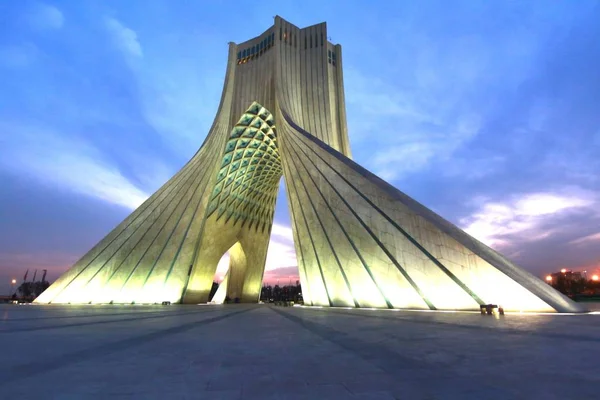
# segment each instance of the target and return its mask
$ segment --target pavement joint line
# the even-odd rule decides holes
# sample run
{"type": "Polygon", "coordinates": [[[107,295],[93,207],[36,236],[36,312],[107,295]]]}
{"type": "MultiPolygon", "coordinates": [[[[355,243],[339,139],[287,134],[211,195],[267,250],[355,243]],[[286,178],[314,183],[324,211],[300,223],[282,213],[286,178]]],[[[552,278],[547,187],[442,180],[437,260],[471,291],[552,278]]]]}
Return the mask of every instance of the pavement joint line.
{"type": "MultiPolygon", "coordinates": [[[[432,370],[430,363],[406,357],[391,351],[383,346],[358,339],[345,332],[339,331],[327,325],[315,322],[293,315],[288,311],[279,310],[272,306],[273,311],[285,318],[297,324],[312,333],[356,355],[368,363],[381,370],[391,378],[402,377],[402,371],[412,371],[416,370],[427,372],[432,370]]],[[[480,381],[472,381],[472,385],[476,386],[480,389],[492,390],[496,392],[503,392],[503,399],[516,399],[515,394],[505,388],[498,386],[493,382],[489,383],[480,381]]],[[[433,381],[447,380],[451,382],[455,380],[464,380],[468,378],[458,374],[449,369],[439,370],[427,378],[433,381]]],[[[406,385],[413,384],[409,380],[402,383],[406,385]]],[[[401,383],[397,387],[402,388],[401,383]]]]}
{"type": "MultiPolygon", "coordinates": [[[[512,328],[494,328],[486,326],[470,325],[446,322],[418,319],[413,319],[400,316],[392,317],[377,315],[357,314],[339,311],[318,309],[310,311],[325,312],[352,317],[365,318],[383,319],[391,321],[430,325],[441,325],[473,330],[486,331],[498,334],[505,334],[540,337],[554,339],[564,339],[580,341],[595,342],[595,343],[600,342],[600,337],[583,336],[562,334],[542,333],[520,330],[512,328]]],[[[490,316],[483,316],[483,318],[487,318],[490,316]]]]}
{"type": "Polygon", "coordinates": [[[85,318],[94,318],[106,316],[120,316],[137,315],[156,314],[169,312],[166,310],[162,311],[138,311],[117,313],[95,314],[86,314],[63,316],[39,317],[28,317],[22,318],[4,319],[0,320],[0,322],[7,323],[11,322],[30,321],[36,320],[57,319],[62,319],[85,318]]]}
{"type": "MultiPolygon", "coordinates": [[[[362,307],[329,307],[319,306],[301,305],[297,304],[292,307],[300,308],[313,309],[333,308],[338,309],[362,311],[383,311],[402,312],[425,313],[459,314],[480,314],[480,311],[472,310],[448,310],[436,309],[438,310],[424,309],[392,308],[394,309],[384,308],[362,307]]],[[[577,316],[600,315],[600,311],[590,311],[578,313],[543,312],[523,311],[525,312],[505,311],[505,314],[515,316],[515,315],[532,316],[577,316]]]]}
{"type": "Polygon", "coordinates": [[[30,378],[34,376],[98,357],[110,355],[117,352],[130,349],[171,335],[175,335],[189,330],[216,322],[244,313],[255,310],[251,308],[247,308],[239,311],[230,312],[226,314],[182,324],[165,329],[109,343],[64,354],[41,361],[37,360],[33,362],[5,367],[0,367],[0,386],[22,380],[30,378]]]}
{"type": "Polygon", "coordinates": [[[55,325],[45,326],[25,327],[9,329],[0,329],[0,334],[7,334],[19,332],[28,332],[44,330],[61,329],[65,328],[106,324],[124,322],[131,322],[150,319],[155,319],[179,316],[186,315],[201,314],[215,310],[203,309],[205,311],[183,312],[174,314],[164,313],[162,315],[140,316],[136,318],[120,318],[97,321],[83,322],[68,324],[55,325]]]}

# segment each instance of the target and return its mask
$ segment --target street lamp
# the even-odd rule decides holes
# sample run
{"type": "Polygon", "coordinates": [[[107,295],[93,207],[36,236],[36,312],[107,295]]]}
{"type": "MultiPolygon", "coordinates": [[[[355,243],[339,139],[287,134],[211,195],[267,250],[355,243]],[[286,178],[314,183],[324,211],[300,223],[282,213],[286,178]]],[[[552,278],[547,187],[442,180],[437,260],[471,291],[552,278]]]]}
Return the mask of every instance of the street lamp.
{"type": "Polygon", "coordinates": [[[562,268],[560,272],[564,274],[565,273],[567,272],[567,269],[563,268],[563,270],[562,268]]]}
{"type": "Polygon", "coordinates": [[[552,281],[552,277],[553,276],[550,275],[546,276],[546,280],[547,282],[551,282],[552,281]]]}
{"type": "Polygon", "coordinates": [[[598,275],[593,275],[592,277],[592,281],[598,281],[600,279],[598,275]]]}
{"type": "Polygon", "coordinates": [[[16,294],[15,290],[15,286],[17,282],[16,279],[13,278],[11,281],[11,293],[10,291],[9,296],[12,296],[15,292],[16,294]]]}

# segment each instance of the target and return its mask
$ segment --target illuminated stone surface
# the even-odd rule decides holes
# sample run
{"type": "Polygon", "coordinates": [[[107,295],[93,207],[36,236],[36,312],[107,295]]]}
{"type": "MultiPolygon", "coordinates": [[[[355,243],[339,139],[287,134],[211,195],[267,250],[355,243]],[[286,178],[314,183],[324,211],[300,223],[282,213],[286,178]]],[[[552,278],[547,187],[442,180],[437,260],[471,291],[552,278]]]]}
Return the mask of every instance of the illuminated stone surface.
{"type": "MultiPolygon", "coordinates": [[[[230,263],[226,285],[219,293],[218,299],[239,298],[241,302],[258,302],[279,182],[285,179],[303,296],[307,304],[325,306],[425,309],[478,310],[480,305],[492,303],[514,311],[583,312],[583,308],[387,183],[351,161],[346,122],[341,47],[327,41],[327,29],[324,23],[300,29],[276,16],[274,25],[258,37],[237,45],[231,42],[223,94],[215,121],[205,141],[193,158],[171,179],[102,240],[35,301],[42,303],[100,304],[111,303],[206,303],[219,260],[229,249],[230,263]]],[[[384,136],[398,132],[376,132],[384,136]]]]}
{"type": "Polygon", "coordinates": [[[474,313],[454,313],[368,310],[277,308],[263,305],[197,306],[42,306],[0,306],[0,339],[3,347],[0,368],[0,399],[94,399],[117,398],[170,399],[442,399],[446,400],[483,399],[597,399],[600,315],[508,315],[499,319],[474,313]]]}

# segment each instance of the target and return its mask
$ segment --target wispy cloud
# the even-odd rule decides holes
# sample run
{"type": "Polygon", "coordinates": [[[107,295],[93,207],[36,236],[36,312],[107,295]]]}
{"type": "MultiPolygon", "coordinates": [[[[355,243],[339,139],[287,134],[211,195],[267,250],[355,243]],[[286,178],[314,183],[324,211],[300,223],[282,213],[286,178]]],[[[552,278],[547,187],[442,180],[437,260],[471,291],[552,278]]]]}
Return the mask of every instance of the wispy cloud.
{"type": "Polygon", "coordinates": [[[273,237],[274,236],[289,242],[293,241],[293,232],[291,227],[284,225],[276,223],[275,224],[274,222],[271,233],[273,237]]]}
{"type": "Polygon", "coordinates": [[[506,157],[499,155],[492,155],[485,157],[478,157],[474,156],[468,157],[458,157],[456,154],[454,158],[446,163],[441,175],[454,178],[457,177],[464,181],[466,179],[471,180],[482,179],[502,170],[506,163],[506,157]]]}
{"type": "MultiPolygon", "coordinates": [[[[443,96],[434,96],[405,83],[392,81],[387,83],[350,68],[346,78],[350,131],[351,137],[355,143],[365,143],[371,150],[374,146],[380,149],[374,152],[370,150],[366,163],[378,175],[387,180],[394,180],[425,169],[434,163],[442,163],[448,161],[454,153],[478,134],[481,124],[481,116],[474,110],[455,109],[449,112],[457,101],[456,98],[444,100],[443,96]]],[[[434,84],[428,81],[420,84],[430,86],[434,84]]],[[[442,91],[440,82],[435,91],[442,91]]]]}
{"type": "Polygon", "coordinates": [[[580,237],[569,242],[569,244],[578,245],[588,244],[592,244],[596,245],[600,244],[600,232],[592,234],[586,236],[580,237]]]}
{"type": "Polygon", "coordinates": [[[151,157],[140,151],[136,151],[133,149],[128,155],[128,163],[131,174],[139,184],[138,186],[145,192],[149,193],[153,193],[174,176],[178,169],[170,164],[166,164],[160,158],[153,156],[151,157]]]}
{"type": "Polygon", "coordinates": [[[37,46],[30,42],[26,42],[22,43],[13,43],[0,46],[0,66],[6,66],[4,67],[19,69],[31,65],[39,54],[39,50],[37,46]]]}
{"type": "MultiPolygon", "coordinates": [[[[416,99],[412,99],[407,96],[395,86],[383,81],[375,76],[365,74],[365,73],[354,68],[347,68],[344,72],[346,99],[347,104],[355,107],[362,112],[361,118],[365,118],[367,122],[376,126],[377,121],[373,121],[373,117],[377,117],[410,118],[414,120],[428,122],[435,122],[432,115],[423,111],[421,106],[416,99]]],[[[362,129],[352,132],[354,138],[361,139],[368,134],[367,126],[361,127],[362,129]]]]}
{"type": "MultiPolygon", "coordinates": [[[[354,155],[377,174],[391,181],[433,172],[446,176],[459,176],[470,179],[478,179],[506,168],[502,162],[488,162],[487,158],[495,154],[468,154],[474,147],[480,150],[482,137],[492,134],[484,129],[499,116],[495,112],[506,103],[506,94],[511,94],[528,80],[537,57],[541,41],[537,32],[531,33],[525,22],[514,23],[510,28],[500,23],[477,27],[478,35],[470,28],[455,25],[457,20],[473,18],[476,12],[471,9],[458,9],[440,14],[433,5],[416,7],[403,4],[404,16],[398,18],[397,25],[403,27],[382,34],[380,43],[385,52],[372,47],[379,57],[368,58],[368,51],[365,60],[353,60],[355,64],[344,70],[350,134],[355,146],[357,141],[362,143],[354,155]],[[478,163],[485,168],[476,168],[471,161],[475,157],[479,157],[478,163]],[[379,152],[373,150],[377,145],[379,152]]],[[[544,122],[544,114],[549,108],[541,102],[530,124],[537,127],[544,122]]],[[[491,15],[506,11],[490,5],[478,9],[477,13],[491,15]]]]}
{"type": "MultiPolygon", "coordinates": [[[[391,146],[387,146],[382,150],[376,152],[370,162],[376,173],[385,179],[391,180],[402,177],[406,174],[422,170],[433,162],[445,162],[451,159],[455,151],[479,133],[479,118],[475,115],[466,115],[454,122],[447,130],[431,124],[427,127],[421,127],[420,131],[397,135],[391,146]]],[[[455,163],[454,170],[459,166],[455,163]]]]}
{"type": "Polygon", "coordinates": [[[5,148],[7,156],[0,159],[0,165],[6,170],[20,176],[29,176],[41,182],[128,208],[137,208],[149,195],[141,190],[119,171],[109,159],[89,142],[77,137],[71,137],[35,127],[27,127],[22,125],[15,127],[4,124],[1,129],[12,139],[5,142],[5,148]]]}
{"type": "Polygon", "coordinates": [[[115,18],[107,17],[105,23],[114,43],[124,55],[130,59],[133,58],[139,58],[143,57],[143,51],[136,32],[123,24],[115,18]]]}
{"type": "Polygon", "coordinates": [[[509,200],[489,201],[484,201],[473,214],[460,220],[460,224],[465,231],[488,245],[496,247],[508,247],[518,242],[543,240],[558,232],[555,228],[545,229],[550,219],[562,217],[566,214],[580,212],[591,212],[598,203],[598,197],[596,193],[574,187],[567,187],[560,191],[552,192],[529,193],[510,196],[509,200]]]}
{"type": "Polygon", "coordinates": [[[182,69],[176,67],[153,70],[141,68],[134,72],[139,86],[140,101],[146,121],[160,134],[164,137],[165,143],[183,157],[191,156],[201,144],[209,129],[216,110],[215,102],[209,107],[201,93],[205,92],[207,83],[203,81],[203,77],[190,71],[191,65],[182,69]]]}
{"type": "MultiPolygon", "coordinates": [[[[106,27],[114,43],[120,50],[129,66],[137,86],[139,102],[145,119],[164,139],[164,143],[172,148],[183,157],[191,156],[201,143],[208,132],[216,111],[221,90],[225,69],[214,70],[212,65],[207,65],[204,56],[208,50],[204,48],[204,53],[190,50],[197,43],[202,42],[206,45],[204,38],[198,37],[191,43],[181,43],[191,37],[178,38],[176,34],[155,36],[142,45],[135,30],[115,18],[106,18],[106,27]],[[203,70],[202,74],[197,72],[203,70]]],[[[223,45],[221,55],[226,56],[227,48],[223,45]]]]}
{"type": "Polygon", "coordinates": [[[42,3],[35,3],[26,17],[29,24],[33,29],[39,30],[58,29],[62,28],[65,19],[63,13],[57,8],[51,5],[42,3]]]}
{"type": "Polygon", "coordinates": [[[285,266],[297,266],[297,261],[295,251],[293,244],[294,243],[280,242],[276,237],[272,237],[269,246],[266,263],[266,270],[270,270],[278,268],[285,266]]]}

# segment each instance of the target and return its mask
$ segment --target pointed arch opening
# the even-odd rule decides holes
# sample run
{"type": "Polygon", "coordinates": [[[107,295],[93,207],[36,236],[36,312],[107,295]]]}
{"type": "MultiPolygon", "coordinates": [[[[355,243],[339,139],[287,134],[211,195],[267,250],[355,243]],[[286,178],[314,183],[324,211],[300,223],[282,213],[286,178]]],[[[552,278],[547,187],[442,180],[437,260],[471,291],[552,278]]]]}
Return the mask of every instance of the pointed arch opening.
{"type": "Polygon", "coordinates": [[[217,290],[215,302],[228,298],[233,302],[257,302],[259,298],[267,251],[280,179],[282,175],[282,169],[273,117],[269,111],[254,101],[233,128],[223,146],[213,183],[213,188],[207,199],[206,212],[203,220],[202,235],[199,239],[196,253],[193,258],[189,280],[182,302],[187,303],[204,303],[208,301],[218,263],[226,252],[229,256],[229,268],[223,280],[228,280],[221,291],[217,290]]]}

